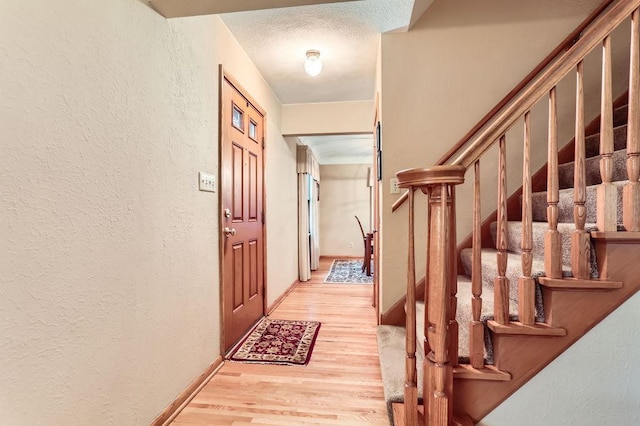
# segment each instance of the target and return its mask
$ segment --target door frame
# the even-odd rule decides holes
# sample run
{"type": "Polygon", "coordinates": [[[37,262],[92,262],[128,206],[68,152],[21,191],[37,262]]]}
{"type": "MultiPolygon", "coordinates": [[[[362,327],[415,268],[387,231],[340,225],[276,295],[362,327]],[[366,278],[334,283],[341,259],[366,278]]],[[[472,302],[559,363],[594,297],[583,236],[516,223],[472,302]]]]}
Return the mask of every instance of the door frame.
{"type": "Polygon", "coordinates": [[[372,304],[375,309],[377,324],[380,325],[380,243],[381,239],[380,202],[380,182],[378,179],[379,158],[378,157],[379,141],[381,129],[380,104],[380,97],[378,92],[376,92],[373,126],[373,134],[374,138],[372,150],[373,152],[373,186],[372,190],[373,198],[373,222],[371,226],[374,237],[374,249],[373,258],[374,256],[373,287],[372,304]]]}
{"type": "Polygon", "coordinates": [[[224,239],[222,235],[223,224],[222,180],[222,172],[223,118],[223,87],[225,80],[232,86],[263,116],[262,157],[262,214],[263,268],[263,287],[262,291],[263,303],[263,318],[267,312],[267,291],[268,287],[267,278],[267,232],[266,209],[267,201],[266,178],[266,150],[267,116],[266,112],[233,76],[224,69],[223,65],[219,63],[218,106],[218,200],[218,214],[217,229],[219,241],[219,251],[218,262],[219,266],[220,318],[220,351],[222,358],[226,356],[225,341],[224,304],[225,303],[224,284],[224,239]]]}

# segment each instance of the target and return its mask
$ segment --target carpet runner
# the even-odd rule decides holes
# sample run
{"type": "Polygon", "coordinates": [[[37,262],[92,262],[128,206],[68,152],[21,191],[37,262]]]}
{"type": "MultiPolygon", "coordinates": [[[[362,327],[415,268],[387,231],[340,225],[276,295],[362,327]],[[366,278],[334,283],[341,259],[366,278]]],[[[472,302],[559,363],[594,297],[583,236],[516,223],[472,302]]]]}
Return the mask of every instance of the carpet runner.
{"type": "Polygon", "coordinates": [[[274,320],[265,317],[249,334],[246,338],[231,354],[227,359],[234,361],[252,363],[286,365],[306,365],[310,360],[321,323],[314,321],[274,320]]]}
{"type": "Polygon", "coordinates": [[[361,284],[369,284],[373,283],[373,276],[367,276],[362,270],[363,265],[362,260],[347,260],[342,259],[338,260],[334,260],[331,266],[330,271],[324,281],[326,283],[338,283],[361,284]]]}

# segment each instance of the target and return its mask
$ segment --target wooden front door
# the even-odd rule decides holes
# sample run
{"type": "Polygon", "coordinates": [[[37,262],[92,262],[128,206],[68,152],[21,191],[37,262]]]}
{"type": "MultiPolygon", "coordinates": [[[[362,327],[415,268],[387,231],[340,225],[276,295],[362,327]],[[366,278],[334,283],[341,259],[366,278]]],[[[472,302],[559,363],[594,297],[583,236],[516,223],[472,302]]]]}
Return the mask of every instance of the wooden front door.
{"type": "Polygon", "coordinates": [[[221,177],[221,226],[223,301],[223,319],[224,351],[229,350],[264,314],[264,279],[263,184],[264,113],[242,93],[240,88],[225,76],[222,83],[221,120],[221,159],[220,163],[221,177]]]}

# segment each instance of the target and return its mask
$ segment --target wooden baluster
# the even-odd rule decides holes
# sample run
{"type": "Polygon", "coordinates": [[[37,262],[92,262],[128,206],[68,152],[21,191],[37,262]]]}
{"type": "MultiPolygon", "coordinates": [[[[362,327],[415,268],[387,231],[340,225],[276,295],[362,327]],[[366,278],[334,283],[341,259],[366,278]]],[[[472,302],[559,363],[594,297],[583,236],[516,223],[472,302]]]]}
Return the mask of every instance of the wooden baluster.
{"type": "Polygon", "coordinates": [[[472,252],[472,275],[471,279],[472,283],[472,320],[470,323],[470,335],[469,344],[470,362],[473,367],[479,369],[484,367],[484,326],[481,321],[482,301],[482,273],[481,250],[481,215],[480,192],[480,164],[477,160],[474,165],[474,194],[473,217],[472,252]]]}
{"type": "Polygon", "coordinates": [[[501,324],[507,324],[509,321],[509,281],[506,276],[507,260],[507,197],[506,174],[506,138],[503,134],[499,140],[498,188],[497,229],[497,259],[498,275],[494,280],[494,309],[495,321],[501,324]]]}
{"type": "MultiPolygon", "coordinates": [[[[430,344],[428,339],[429,317],[429,309],[428,311],[430,292],[430,280],[429,282],[430,261],[429,263],[431,246],[430,242],[431,236],[430,228],[432,211],[430,202],[431,196],[431,191],[430,187],[423,190],[427,198],[427,221],[426,223],[428,232],[426,252],[425,280],[424,297],[424,302],[425,306],[424,313],[424,326],[423,353],[427,354],[431,352],[430,344]]],[[[426,372],[426,356],[423,366],[426,372]]],[[[424,382],[423,384],[423,392],[424,390],[424,382]]]]}
{"type": "Polygon", "coordinates": [[[597,189],[597,226],[600,231],[617,231],[617,189],[612,183],[614,142],[613,133],[613,108],[612,85],[611,42],[611,36],[607,36],[603,42],[602,73],[601,102],[600,145],[600,170],[602,182],[597,189]]]}
{"type": "Polygon", "coordinates": [[[430,323],[429,316],[429,312],[431,300],[430,291],[431,287],[430,282],[430,266],[432,239],[431,229],[432,217],[432,210],[431,206],[432,200],[432,190],[430,186],[423,190],[427,197],[427,236],[426,259],[424,298],[425,307],[424,312],[424,330],[423,347],[425,356],[423,362],[423,400],[424,414],[423,418],[424,422],[423,426],[428,426],[428,418],[430,398],[426,396],[431,394],[433,387],[429,378],[430,370],[430,365],[429,356],[432,352],[429,336],[430,323]]]}
{"type": "Polygon", "coordinates": [[[459,325],[456,319],[457,305],[457,262],[455,257],[457,252],[457,242],[455,217],[455,186],[450,186],[451,200],[449,204],[449,243],[450,241],[449,254],[451,252],[452,260],[449,264],[450,268],[449,277],[450,299],[449,313],[449,348],[448,352],[450,364],[454,367],[458,366],[459,325]]]}
{"type": "Polygon", "coordinates": [[[585,138],[584,115],[583,62],[578,63],[576,73],[576,119],[575,123],[574,188],[574,220],[576,228],[572,236],[571,264],[573,276],[580,279],[590,279],[590,243],[589,234],[585,232],[586,214],[586,182],[585,159],[585,138]]]}
{"type": "Polygon", "coordinates": [[[549,119],[548,152],[547,187],[547,218],[549,226],[545,236],[545,276],[552,278],[562,278],[562,241],[561,236],[557,229],[558,221],[558,211],[559,193],[557,127],[557,109],[556,86],[549,91],[549,119]]]}
{"type": "Polygon", "coordinates": [[[628,109],[627,158],[627,172],[629,181],[623,188],[623,223],[626,230],[635,232],[640,231],[640,185],[639,181],[640,175],[640,48],[639,44],[640,30],[640,9],[635,9],[632,14],[630,61],[629,102],[628,109]]]}
{"type": "Polygon", "coordinates": [[[417,424],[418,419],[417,410],[417,402],[418,396],[416,374],[416,311],[415,272],[415,247],[414,240],[415,236],[414,221],[414,188],[410,187],[408,192],[409,210],[409,223],[408,254],[406,301],[406,348],[405,371],[404,405],[406,424],[408,425],[417,424]]]}
{"type": "Polygon", "coordinates": [[[530,111],[526,111],[524,118],[524,137],[523,160],[523,180],[522,213],[521,261],[522,275],[518,281],[518,303],[519,321],[525,325],[533,325],[535,321],[535,282],[531,275],[532,269],[532,195],[530,163],[531,126],[530,111]]]}
{"type": "Polygon", "coordinates": [[[449,274],[451,270],[449,263],[453,261],[450,257],[449,248],[451,247],[449,229],[448,184],[434,185],[431,194],[432,210],[430,228],[430,256],[429,279],[430,287],[428,339],[432,350],[426,357],[427,368],[426,373],[425,395],[428,412],[426,419],[427,425],[448,425],[452,407],[450,398],[452,394],[453,371],[448,358],[448,342],[449,338],[448,327],[449,321],[448,310],[450,303],[449,274]]]}

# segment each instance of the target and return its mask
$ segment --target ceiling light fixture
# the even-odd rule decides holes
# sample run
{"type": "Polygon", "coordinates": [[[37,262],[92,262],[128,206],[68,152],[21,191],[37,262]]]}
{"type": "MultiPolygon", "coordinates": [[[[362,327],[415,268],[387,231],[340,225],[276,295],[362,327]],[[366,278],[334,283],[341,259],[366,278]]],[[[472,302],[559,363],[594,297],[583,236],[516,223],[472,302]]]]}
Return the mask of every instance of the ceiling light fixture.
{"type": "Polygon", "coordinates": [[[308,50],[306,53],[307,60],[306,58],[304,65],[304,68],[307,74],[311,76],[317,76],[321,72],[322,68],[322,63],[320,59],[320,52],[317,50],[308,50]]]}

